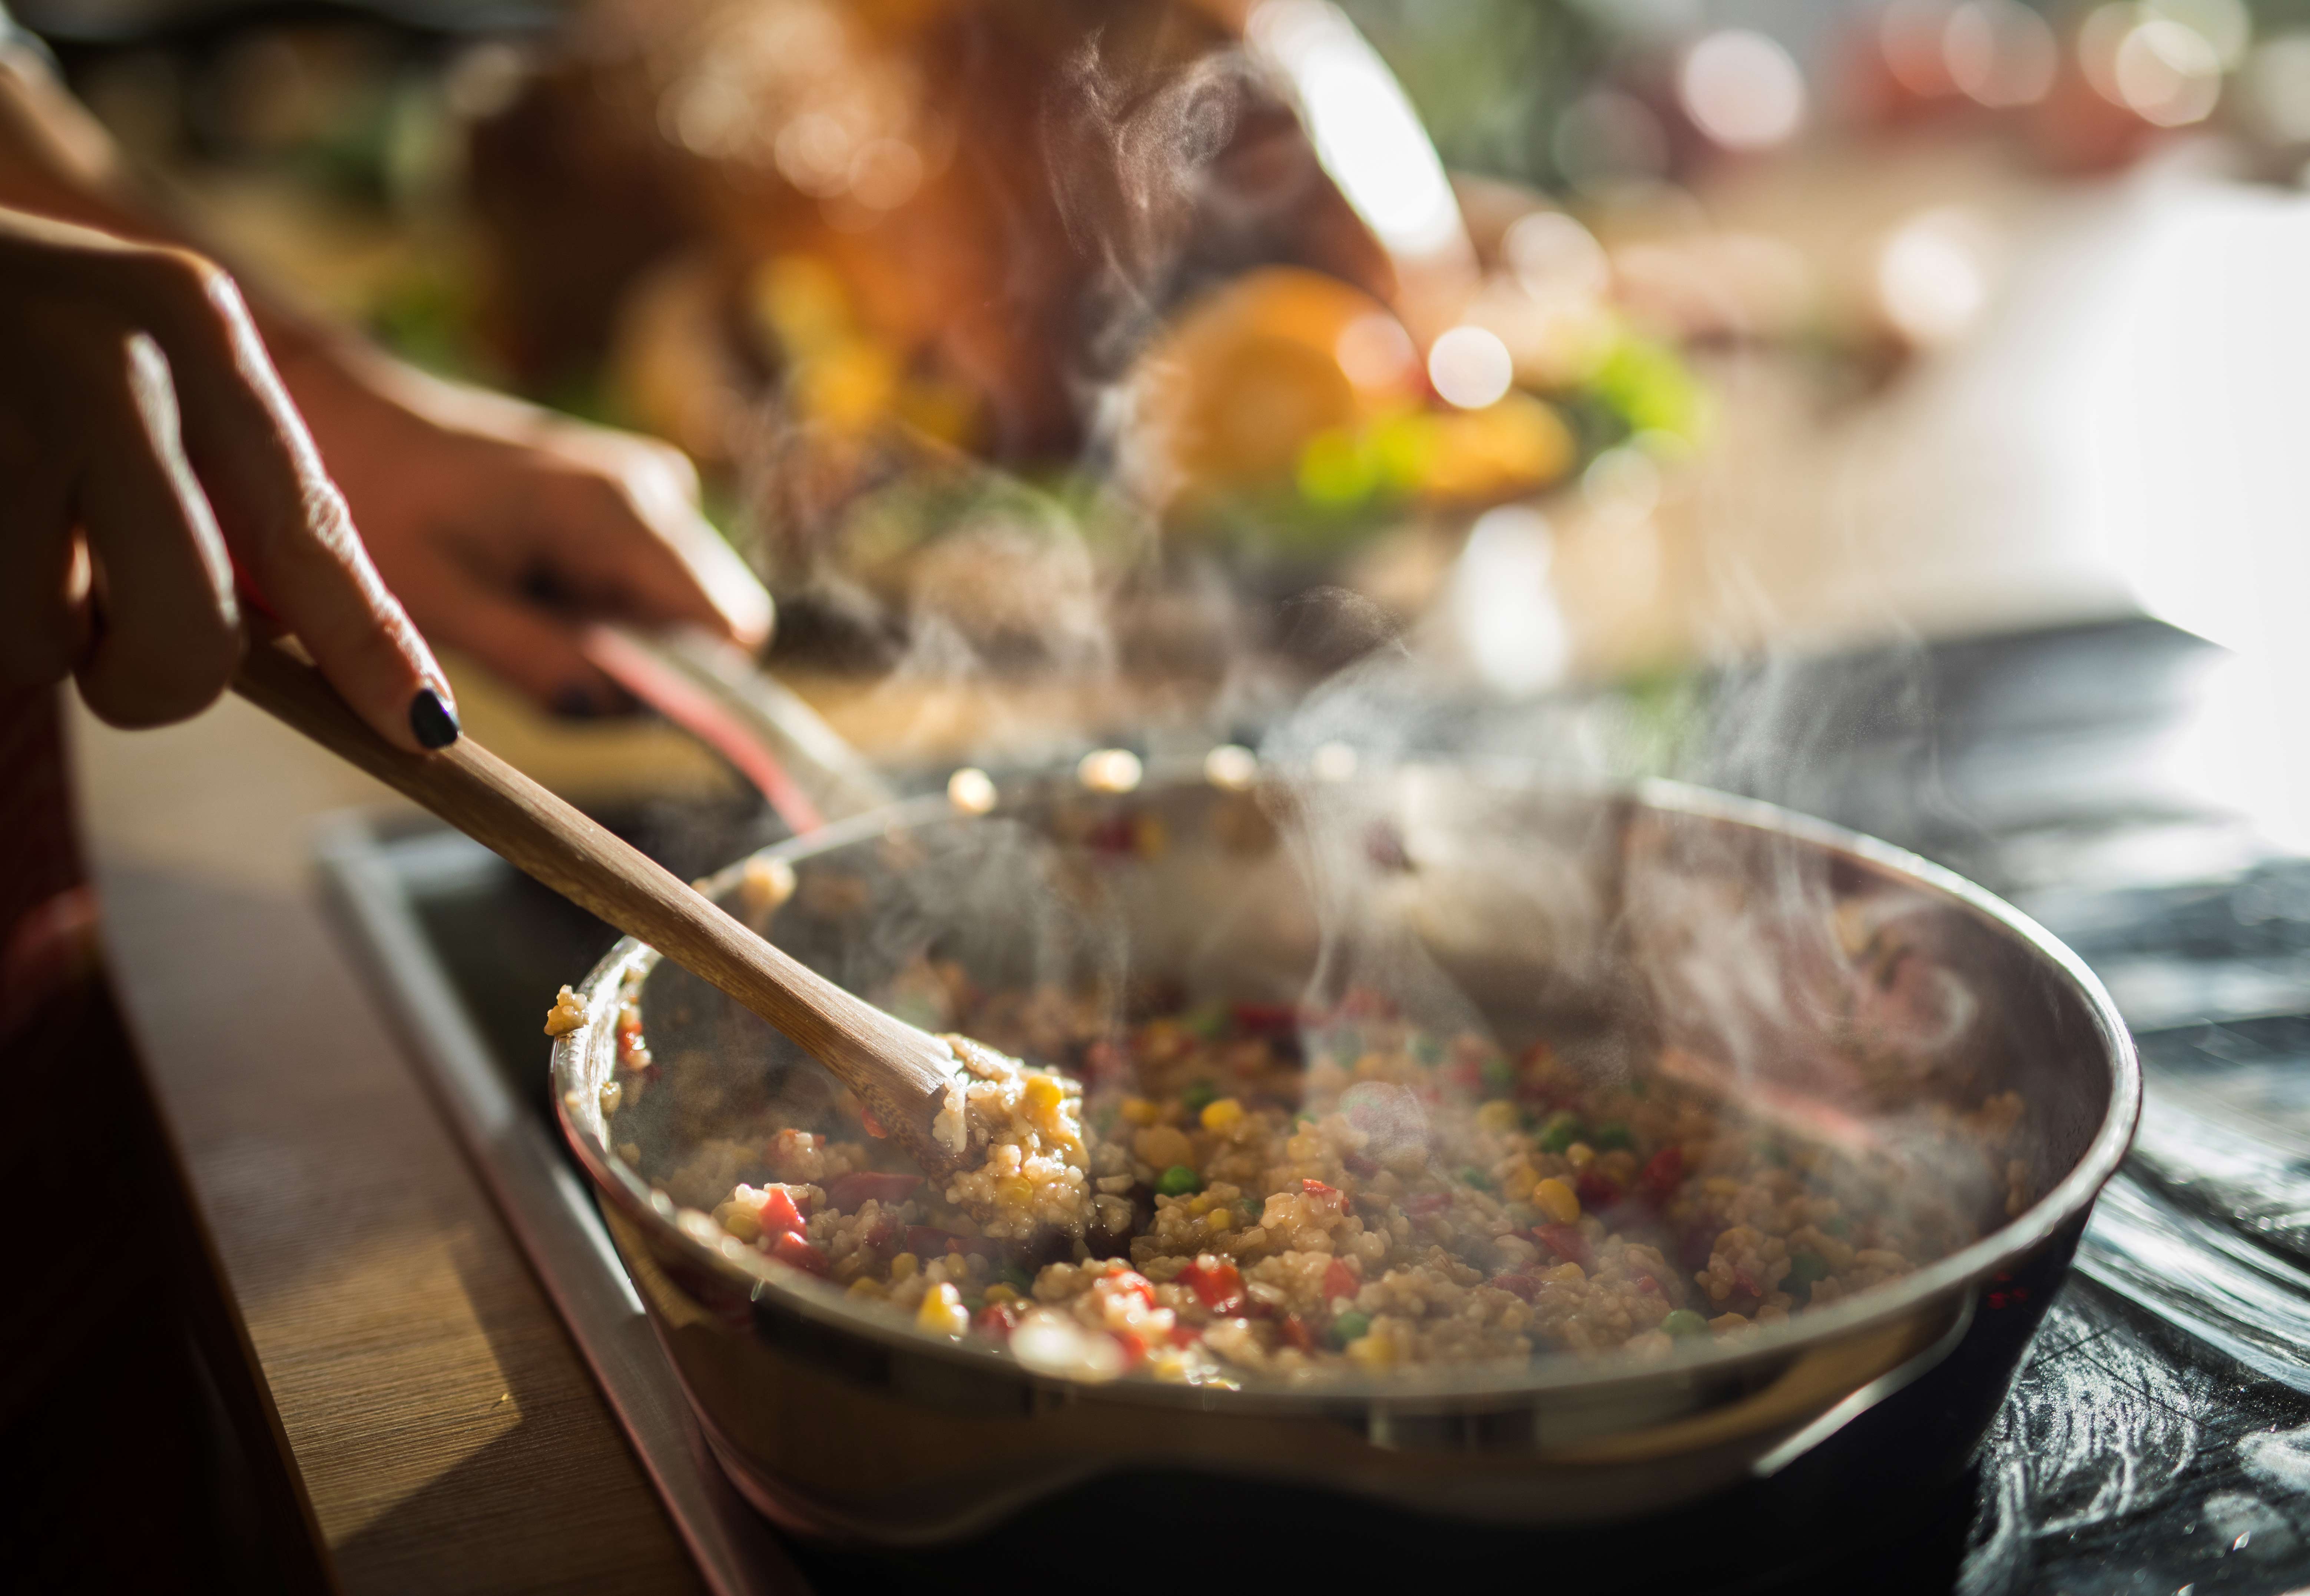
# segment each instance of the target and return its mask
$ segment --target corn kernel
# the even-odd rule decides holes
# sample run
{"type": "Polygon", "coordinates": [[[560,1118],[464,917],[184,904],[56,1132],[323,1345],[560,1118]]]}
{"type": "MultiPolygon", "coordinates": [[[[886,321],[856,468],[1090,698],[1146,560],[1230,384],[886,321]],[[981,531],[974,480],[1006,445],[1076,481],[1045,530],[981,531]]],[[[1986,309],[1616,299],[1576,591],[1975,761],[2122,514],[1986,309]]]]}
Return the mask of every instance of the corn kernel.
{"type": "Polygon", "coordinates": [[[861,1277],[852,1281],[848,1288],[848,1295],[857,1297],[879,1300],[887,1299],[889,1293],[888,1288],[883,1283],[866,1277],[861,1277]]]}
{"type": "Polygon", "coordinates": [[[1142,1127],[1153,1125],[1159,1116],[1159,1111],[1156,1104],[1145,1098],[1137,1097],[1125,1097],[1120,1104],[1118,1110],[1120,1118],[1131,1124],[1142,1127]]]}
{"type": "Polygon", "coordinates": [[[986,1287],[984,1293],[985,1301],[990,1305],[1012,1302],[1019,1300],[1019,1294],[1016,1289],[1007,1284],[998,1282],[986,1287]]]}
{"type": "Polygon", "coordinates": [[[1585,1270],[1577,1262],[1567,1262],[1542,1273],[1541,1277],[1543,1280],[1565,1283],[1580,1283],[1587,1279],[1585,1270]]]}
{"type": "Polygon", "coordinates": [[[960,1292],[952,1284],[942,1281],[934,1285],[926,1292],[917,1311],[917,1324],[924,1329],[947,1335],[960,1335],[968,1329],[968,1314],[961,1301],[960,1292]]]}
{"type": "Polygon", "coordinates": [[[1221,1097],[1207,1105],[1201,1113],[1200,1118],[1203,1129],[1216,1132],[1224,1132],[1241,1122],[1246,1115],[1240,1101],[1233,1097],[1221,1097]]]}
{"type": "Polygon", "coordinates": [[[1565,1157],[1575,1171],[1585,1170],[1594,1160],[1596,1155],[1594,1148],[1585,1142],[1575,1141],[1565,1149],[1565,1157]]]}
{"type": "Polygon", "coordinates": [[[1231,1227],[1234,1215],[1231,1209],[1224,1205],[1216,1205],[1203,1217],[1204,1228],[1214,1233],[1224,1232],[1231,1227]]]}
{"type": "Polygon", "coordinates": [[[1064,1101],[1064,1092],[1060,1080],[1049,1075],[1029,1075],[1022,1085],[1022,1096],[1029,1109],[1038,1114],[1047,1115],[1064,1101]]]}
{"type": "Polygon", "coordinates": [[[1392,1367],[1396,1358],[1392,1340],[1385,1331],[1376,1327],[1365,1334],[1348,1343],[1345,1349],[1346,1356],[1368,1373],[1383,1373],[1392,1367]]]}
{"type": "Polygon", "coordinates": [[[1551,1177],[1537,1182],[1532,1192],[1530,1201],[1546,1214],[1552,1223],[1570,1224],[1581,1218],[1581,1205],[1572,1188],[1560,1179],[1551,1177]]]}
{"type": "Polygon", "coordinates": [[[1508,1099],[1501,1098],[1489,1101],[1481,1106],[1474,1115],[1479,1128],[1496,1133],[1507,1133],[1515,1130],[1521,1125],[1521,1115],[1515,1103],[1508,1099]]]}
{"type": "Polygon", "coordinates": [[[1528,1201],[1540,1177],[1528,1165],[1519,1164],[1515,1166],[1502,1182],[1502,1193],[1508,1201],[1520,1202],[1528,1201]]]}
{"type": "Polygon", "coordinates": [[[920,1259],[913,1253],[901,1253],[892,1260],[890,1271],[890,1280],[894,1283],[907,1279],[916,1273],[920,1265],[920,1259]]]}

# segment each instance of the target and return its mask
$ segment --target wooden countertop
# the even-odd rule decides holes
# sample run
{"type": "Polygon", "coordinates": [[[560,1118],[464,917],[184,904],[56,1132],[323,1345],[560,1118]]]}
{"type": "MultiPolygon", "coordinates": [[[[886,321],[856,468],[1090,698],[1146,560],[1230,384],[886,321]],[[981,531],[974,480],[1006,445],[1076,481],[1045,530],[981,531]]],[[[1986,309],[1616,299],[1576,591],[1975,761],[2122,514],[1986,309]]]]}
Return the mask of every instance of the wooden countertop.
{"type": "Polygon", "coordinates": [[[71,730],[84,844],[103,898],[108,955],[134,1031],[220,1252],[343,1584],[349,1592],[687,1592],[701,1588],[694,1570],[572,1344],[323,917],[308,863],[313,820],[331,810],[392,802],[386,792],[234,699],[185,726],[126,735],[75,712],[71,730]]]}

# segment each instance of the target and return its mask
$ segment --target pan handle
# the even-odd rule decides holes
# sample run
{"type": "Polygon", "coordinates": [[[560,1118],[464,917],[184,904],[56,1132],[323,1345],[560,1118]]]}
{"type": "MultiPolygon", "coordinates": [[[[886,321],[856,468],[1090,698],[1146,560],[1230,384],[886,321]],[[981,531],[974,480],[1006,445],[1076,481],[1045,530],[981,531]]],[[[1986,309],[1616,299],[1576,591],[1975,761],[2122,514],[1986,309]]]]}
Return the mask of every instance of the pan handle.
{"type": "Polygon", "coordinates": [[[585,634],[587,657],[636,696],[717,750],[759,788],[790,829],[799,834],[888,803],[892,794],[873,766],[789,689],[771,676],[743,649],[691,627],[649,632],[615,624],[596,624],[585,634]]]}
{"type": "Polygon", "coordinates": [[[1751,1462],[1750,1474],[1759,1479],[1770,1478],[1871,1410],[1936,1368],[1951,1354],[1971,1329],[1977,1307],[1978,1285],[1969,1285],[1950,1325],[1941,1336],[1906,1359],[1848,1395],[1751,1462]]]}

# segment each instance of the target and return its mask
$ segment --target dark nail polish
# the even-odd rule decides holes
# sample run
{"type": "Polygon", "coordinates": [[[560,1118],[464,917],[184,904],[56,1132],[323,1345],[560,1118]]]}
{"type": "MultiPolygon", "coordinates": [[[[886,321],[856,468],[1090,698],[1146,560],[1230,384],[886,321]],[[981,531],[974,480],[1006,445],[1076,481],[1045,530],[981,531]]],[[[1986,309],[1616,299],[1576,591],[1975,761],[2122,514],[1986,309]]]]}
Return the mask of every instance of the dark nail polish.
{"type": "Polygon", "coordinates": [[[572,684],[557,690],[551,701],[551,707],[556,714],[564,717],[577,719],[591,719],[602,713],[594,695],[583,686],[572,684]]]}
{"type": "Polygon", "coordinates": [[[420,690],[412,701],[409,715],[411,728],[421,746],[430,750],[444,749],[457,740],[461,728],[456,715],[431,688],[420,690]]]}

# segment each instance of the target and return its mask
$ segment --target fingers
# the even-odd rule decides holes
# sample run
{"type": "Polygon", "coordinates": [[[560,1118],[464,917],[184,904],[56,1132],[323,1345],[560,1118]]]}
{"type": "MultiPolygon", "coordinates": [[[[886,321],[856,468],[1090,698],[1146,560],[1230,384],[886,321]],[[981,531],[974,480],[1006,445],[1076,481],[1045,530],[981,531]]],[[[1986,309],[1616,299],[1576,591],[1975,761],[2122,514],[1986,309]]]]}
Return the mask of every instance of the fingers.
{"type": "Polygon", "coordinates": [[[579,471],[553,473],[536,507],[538,540],[554,565],[566,567],[573,587],[618,597],[617,609],[639,620],[698,624],[753,649],[767,642],[773,619],[769,596],[739,557],[698,511],[695,473],[678,452],[644,440],[597,434],[582,437],[555,451],[582,466],[579,471]]]}
{"type": "Polygon", "coordinates": [[[254,585],[353,708],[389,742],[408,750],[443,746],[456,736],[454,704],[443,673],[407,615],[379,578],[230,279],[196,257],[152,250],[136,286],[184,401],[186,453],[215,508],[223,533],[254,585]]]}
{"type": "Polygon", "coordinates": [[[439,553],[426,551],[401,568],[397,581],[431,634],[473,654],[496,673],[539,703],[582,715],[619,699],[619,691],[582,654],[577,628],[439,553]]]}
{"type": "MultiPolygon", "coordinates": [[[[167,364],[152,340],[138,334],[125,341],[118,386],[108,384],[96,396],[96,427],[74,506],[96,568],[98,624],[90,647],[75,669],[84,699],[100,717],[122,727],[164,724],[196,714],[223,691],[239,660],[242,643],[230,565],[211,509],[185,457],[179,437],[178,409],[167,364]]],[[[67,537],[52,590],[64,598],[71,549],[67,537]]]]}
{"type": "Polygon", "coordinates": [[[45,469],[31,451],[0,446],[0,552],[5,555],[5,575],[0,577],[0,681],[14,685],[46,685],[70,675],[87,642],[82,620],[84,594],[73,592],[75,553],[68,472],[60,468],[45,469]]]}

